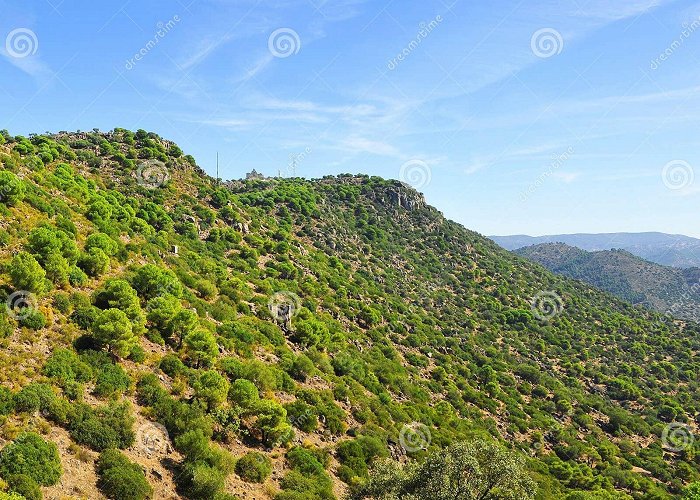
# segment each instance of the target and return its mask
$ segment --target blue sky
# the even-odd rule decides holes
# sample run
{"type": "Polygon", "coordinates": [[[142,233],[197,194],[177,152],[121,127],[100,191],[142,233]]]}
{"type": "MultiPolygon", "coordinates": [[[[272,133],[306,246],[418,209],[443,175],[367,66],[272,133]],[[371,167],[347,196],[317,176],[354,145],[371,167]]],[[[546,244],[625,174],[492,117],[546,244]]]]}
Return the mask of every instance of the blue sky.
{"type": "Polygon", "coordinates": [[[654,230],[700,236],[697,216],[700,199],[700,77],[700,3],[680,0],[568,0],[488,1],[236,0],[103,1],[33,0],[16,2],[0,1],[0,126],[15,134],[78,129],[144,128],[176,141],[212,175],[218,150],[222,178],[237,178],[254,168],[269,175],[290,174],[290,158],[296,157],[296,174],[307,178],[346,172],[405,179],[424,191],[429,202],[453,219],[484,234],[530,234],[654,230]]]}

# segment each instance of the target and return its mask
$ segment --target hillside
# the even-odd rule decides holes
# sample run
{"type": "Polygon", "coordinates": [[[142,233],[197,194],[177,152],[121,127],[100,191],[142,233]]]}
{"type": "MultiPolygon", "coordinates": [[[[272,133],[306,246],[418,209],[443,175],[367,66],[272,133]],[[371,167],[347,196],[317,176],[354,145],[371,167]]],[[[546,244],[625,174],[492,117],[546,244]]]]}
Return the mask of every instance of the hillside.
{"type": "Polygon", "coordinates": [[[614,250],[589,252],[561,243],[547,243],[514,250],[516,254],[538,263],[555,273],[582,281],[607,291],[629,302],[647,307],[661,313],[668,313],[680,318],[700,321],[700,269],[696,268],[681,269],[663,266],[639,258],[624,250],[614,250]]]}
{"type": "Polygon", "coordinates": [[[580,248],[587,251],[595,251],[615,249],[622,249],[644,259],[661,265],[684,268],[693,267],[700,267],[700,239],[679,235],[651,232],[644,233],[616,233],[551,235],[534,237],[522,235],[506,236],[489,236],[492,240],[508,250],[515,250],[519,248],[546,243],[562,243],[580,248]]]}
{"type": "Polygon", "coordinates": [[[383,456],[403,463],[457,442],[498,441],[514,455],[500,464],[523,463],[537,486],[536,499],[622,498],[671,499],[700,476],[698,432],[700,401],[700,327],[637,308],[585,284],[553,274],[445,218],[418,193],[400,182],[359,175],[306,179],[260,179],[219,183],[204,174],[178,147],[150,132],[112,131],[25,137],[0,133],[0,213],[0,290],[9,307],[0,314],[0,415],[0,477],[15,491],[25,492],[40,483],[44,498],[147,498],[152,487],[156,498],[261,498],[292,499],[339,498],[382,473],[383,456]]]}

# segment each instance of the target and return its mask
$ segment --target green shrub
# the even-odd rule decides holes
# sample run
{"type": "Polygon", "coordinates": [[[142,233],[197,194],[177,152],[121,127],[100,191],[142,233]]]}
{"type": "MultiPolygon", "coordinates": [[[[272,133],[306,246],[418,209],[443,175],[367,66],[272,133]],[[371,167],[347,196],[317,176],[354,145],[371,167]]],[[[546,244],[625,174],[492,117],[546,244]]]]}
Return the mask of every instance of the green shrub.
{"type": "Polygon", "coordinates": [[[11,491],[21,495],[27,500],[42,500],[43,496],[39,484],[31,477],[25,474],[16,474],[5,477],[5,479],[11,491]]]}
{"type": "Polygon", "coordinates": [[[318,426],[318,418],[314,408],[302,400],[296,400],[296,401],[286,404],[285,408],[287,411],[287,417],[290,423],[295,427],[305,432],[313,432],[318,426]]]}
{"type": "Polygon", "coordinates": [[[118,500],[143,500],[151,498],[153,491],[140,466],[132,462],[122,453],[114,449],[108,449],[101,453],[97,464],[98,486],[107,498],[118,500]]]}
{"type": "Polygon", "coordinates": [[[87,405],[80,403],[74,405],[67,415],[69,428],[71,435],[76,442],[86,445],[97,451],[101,451],[111,448],[125,448],[134,443],[133,425],[134,421],[128,402],[121,403],[112,402],[94,410],[87,405]]]}
{"type": "Polygon", "coordinates": [[[169,353],[164,356],[160,361],[159,366],[160,369],[169,376],[172,377],[185,373],[187,371],[187,367],[182,362],[175,354],[169,353]]]}
{"type": "Polygon", "coordinates": [[[326,474],[310,476],[306,476],[297,470],[290,470],[284,477],[281,482],[282,492],[275,496],[275,500],[331,500],[335,498],[333,491],[333,485],[330,477],[326,474]]]}
{"type": "Polygon", "coordinates": [[[45,411],[56,397],[50,385],[40,383],[31,383],[23,388],[13,396],[16,411],[20,412],[33,413],[40,410],[45,411]]]}
{"type": "Polygon", "coordinates": [[[128,390],[131,384],[131,380],[121,366],[111,363],[103,366],[97,375],[94,394],[101,397],[110,397],[118,394],[122,394],[128,390]]]}
{"type": "Polygon", "coordinates": [[[145,361],[146,357],[146,352],[141,345],[134,345],[131,349],[128,359],[136,363],[141,363],[145,361]]]}
{"type": "Polygon", "coordinates": [[[315,369],[313,362],[304,354],[300,354],[295,358],[291,367],[289,370],[289,374],[295,379],[304,382],[315,369]]]}
{"type": "Polygon", "coordinates": [[[72,425],[71,436],[77,443],[86,445],[97,451],[118,447],[119,443],[119,438],[116,431],[96,417],[91,416],[72,425]]]}
{"type": "Polygon", "coordinates": [[[84,285],[88,279],[88,275],[80,268],[76,266],[72,266],[69,268],[68,277],[69,283],[73,286],[78,287],[84,285]]]}
{"type": "Polygon", "coordinates": [[[71,310],[72,306],[69,295],[61,292],[62,293],[58,293],[54,296],[53,303],[57,310],[64,314],[68,314],[71,310]]]}
{"type": "Polygon", "coordinates": [[[0,416],[6,416],[10,414],[14,411],[15,405],[15,401],[13,395],[11,391],[5,387],[0,386],[0,416]]]}
{"type": "Polygon", "coordinates": [[[46,326],[46,318],[38,309],[33,309],[27,308],[20,317],[19,323],[23,326],[29,328],[33,330],[40,330],[46,326]]]}
{"type": "Polygon", "coordinates": [[[82,361],[76,353],[67,349],[57,348],[47,360],[43,368],[43,374],[49,377],[57,380],[64,384],[70,381],[86,382],[92,378],[92,368],[87,364],[82,361]]]}
{"type": "Polygon", "coordinates": [[[314,475],[323,474],[325,471],[323,466],[312,452],[302,447],[297,446],[291,449],[286,456],[288,462],[291,468],[300,472],[305,475],[314,475]]]}
{"type": "Polygon", "coordinates": [[[257,452],[248,452],[236,462],[235,471],[241,478],[249,482],[262,483],[270,476],[272,469],[271,460],[264,454],[257,452]]]}
{"type": "Polygon", "coordinates": [[[224,486],[226,477],[226,473],[219,469],[203,461],[188,462],[184,465],[181,479],[183,484],[184,490],[188,497],[197,500],[204,500],[214,498],[224,486]]]}
{"type": "Polygon", "coordinates": [[[26,475],[42,486],[50,486],[59,482],[62,470],[58,449],[54,443],[45,441],[36,433],[29,432],[20,435],[17,439],[3,448],[0,452],[0,477],[7,477],[18,474],[26,475]]]}

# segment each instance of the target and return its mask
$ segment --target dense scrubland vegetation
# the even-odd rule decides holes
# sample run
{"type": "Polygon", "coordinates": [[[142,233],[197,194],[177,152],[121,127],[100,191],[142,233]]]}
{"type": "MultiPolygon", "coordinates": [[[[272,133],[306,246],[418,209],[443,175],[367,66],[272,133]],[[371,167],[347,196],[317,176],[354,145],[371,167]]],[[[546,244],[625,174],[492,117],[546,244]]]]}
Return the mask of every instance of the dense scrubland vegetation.
{"type": "Polygon", "coordinates": [[[0,455],[0,499],[39,498],[48,491],[78,498],[97,494],[116,499],[146,499],[172,482],[184,498],[225,500],[254,494],[279,499],[384,498],[663,499],[681,496],[697,498],[700,463],[698,432],[700,404],[700,328],[637,308],[587,286],[554,275],[446,219],[406,185],[373,177],[344,175],[316,180],[268,179],[222,183],[208,177],[178,147],[149,132],[111,131],[22,137],[0,132],[0,295],[10,304],[0,312],[0,410],[4,443],[0,455]],[[168,447],[154,451],[140,437],[147,420],[166,430],[168,447]],[[70,457],[77,457],[85,474],[84,491],[63,491],[57,484],[74,471],[70,457]],[[166,471],[154,473],[151,462],[137,451],[146,445],[166,471]],[[534,298],[544,293],[560,302],[542,312],[534,298]]]}

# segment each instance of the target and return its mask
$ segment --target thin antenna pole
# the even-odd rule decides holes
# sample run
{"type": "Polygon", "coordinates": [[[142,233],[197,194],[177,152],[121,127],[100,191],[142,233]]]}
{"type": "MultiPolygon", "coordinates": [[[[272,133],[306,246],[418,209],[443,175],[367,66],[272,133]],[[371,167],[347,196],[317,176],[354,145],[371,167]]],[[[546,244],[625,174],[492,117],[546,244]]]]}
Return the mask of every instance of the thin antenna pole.
{"type": "Polygon", "coordinates": [[[217,150],[216,157],[216,174],[217,184],[221,183],[220,182],[219,173],[219,154],[217,150]]]}

